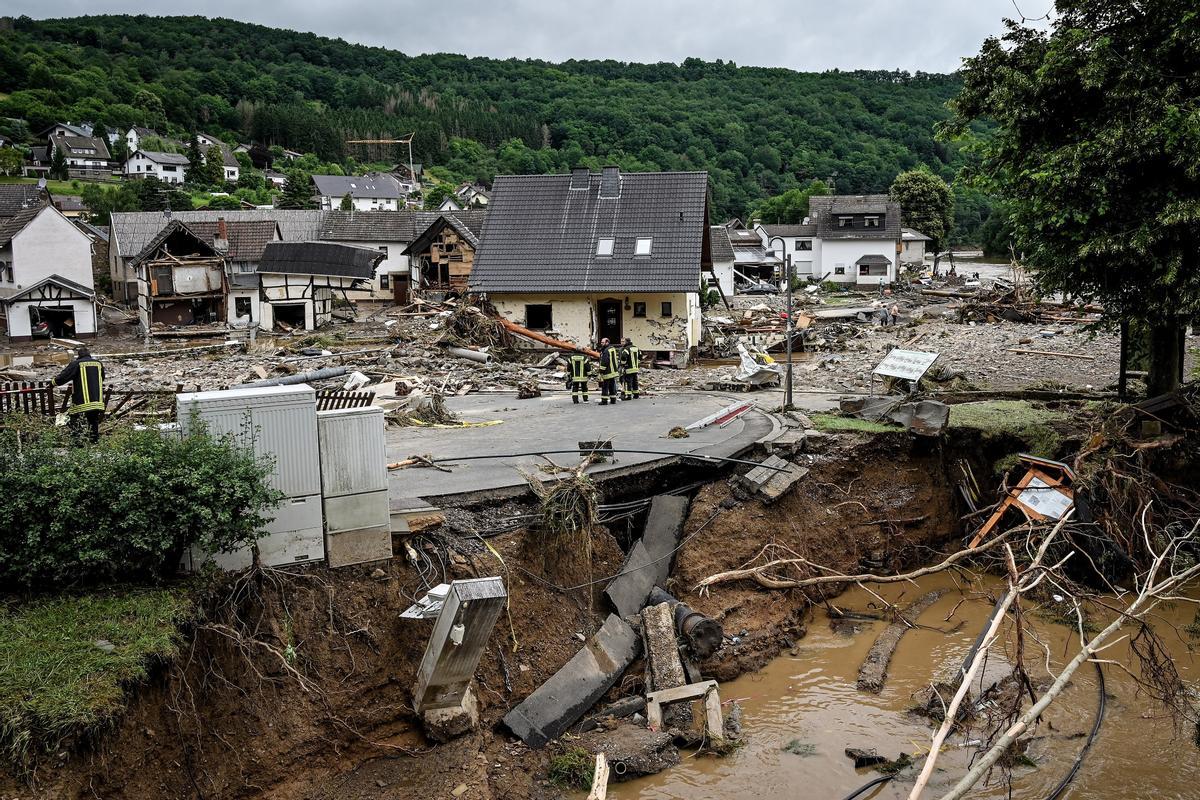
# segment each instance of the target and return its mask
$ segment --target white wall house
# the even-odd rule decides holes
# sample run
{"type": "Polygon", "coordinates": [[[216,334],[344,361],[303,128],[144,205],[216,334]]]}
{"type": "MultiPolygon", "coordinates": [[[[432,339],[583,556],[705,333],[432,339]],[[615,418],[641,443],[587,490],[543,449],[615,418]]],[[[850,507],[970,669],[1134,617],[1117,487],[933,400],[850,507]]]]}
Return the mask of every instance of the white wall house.
{"type": "Polygon", "coordinates": [[[838,195],[811,197],[808,223],[796,226],[760,226],[762,236],[778,235],[781,231],[797,235],[784,237],[785,253],[791,252],[798,277],[869,287],[894,282],[898,276],[898,266],[901,249],[900,205],[886,195],[838,195]],[[803,271],[805,253],[802,248],[807,240],[811,249],[808,272],[803,271]]]}
{"type": "Polygon", "coordinates": [[[273,242],[267,245],[258,267],[261,291],[258,307],[262,328],[267,330],[284,325],[294,329],[312,330],[332,321],[333,300],[362,282],[370,280],[381,257],[380,253],[366,248],[332,242],[273,242]]]}
{"type": "Polygon", "coordinates": [[[354,211],[398,211],[405,199],[398,180],[393,176],[383,173],[373,173],[365,176],[346,176],[316,175],[312,176],[319,207],[323,210],[340,210],[344,196],[350,195],[354,211]]]}
{"type": "Polygon", "coordinates": [[[718,284],[722,294],[727,299],[734,295],[735,287],[735,278],[734,274],[735,256],[727,230],[724,225],[710,226],[710,236],[712,259],[712,266],[709,281],[715,279],[718,284]]]}
{"type": "Polygon", "coordinates": [[[68,167],[74,169],[89,170],[108,168],[110,155],[104,138],[72,136],[53,136],[48,138],[51,157],[56,150],[61,151],[68,167]]]}
{"type": "Polygon", "coordinates": [[[920,265],[924,263],[926,249],[932,238],[910,228],[902,228],[902,251],[900,255],[901,265],[920,265]]]}
{"type": "Polygon", "coordinates": [[[127,178],[143,178],[149,176],[154,176],[166,183],[177,184],[183,184],[188,163],[187,157],[179,154],[137,150],[126,161],[124,167],[124,173],[127,178]]]}
{"type": "Polygon", "coordinates": [[[0,220],[0,307],[10,339],[20,341],[31,339],[41,321],[46,323],[44,334],[74,338],[95,336],[97,331],[96,303],[92,272],[91,239],[54,207],[44,206],[24,210],[0,220]]]}
{"type": "Polygon", "coordinates": [[[782,260],[791,257],[793,273],[800,280],[805,281],[814,274],[815,265],[820,263],[821,240],[816,237],[816,225],[809,222],[798,224],[765,225],[760,223],[755,225],[754,229],[759,235],[764,247],[782,260]]]}

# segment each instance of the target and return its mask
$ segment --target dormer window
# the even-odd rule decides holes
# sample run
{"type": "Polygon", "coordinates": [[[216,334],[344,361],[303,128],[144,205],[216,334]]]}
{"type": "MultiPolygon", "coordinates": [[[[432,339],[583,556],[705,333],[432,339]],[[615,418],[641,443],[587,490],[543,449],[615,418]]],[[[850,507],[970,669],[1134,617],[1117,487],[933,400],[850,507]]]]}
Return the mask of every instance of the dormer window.
{"type": "Polygon", "coordinates": [[[865,228],[878,228],[880,222],[879,217],[875,216],[869,216],[865,218],[865,228]]]}
{"type": "Polygon", "coordinates": [[[597,240],[596,253],[597,256],[612,256],[614,248],[614,238],[600,238],[597,240]]]}
{"type": "Polygon", "coordinates": [[[838,218],[838,224],[839,228],[851,227],[852,218],[847,216],[843,216],[838,218]]]}
{"type": "Polygon", "coordinates": [[[636,239],[635,252],[635,256],[647,256],[651,255],[652,247],[652,238],[648,237],[636,239]]]}

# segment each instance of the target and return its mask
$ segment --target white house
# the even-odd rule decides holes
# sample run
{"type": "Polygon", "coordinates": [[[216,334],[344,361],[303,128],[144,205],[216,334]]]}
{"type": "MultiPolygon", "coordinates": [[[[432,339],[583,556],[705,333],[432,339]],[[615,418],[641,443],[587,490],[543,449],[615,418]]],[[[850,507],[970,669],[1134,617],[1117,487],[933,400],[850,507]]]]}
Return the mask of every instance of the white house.
{"type": "Polygon", "coordinates": [[[25,209],[0,220],[0,310],[3,314],[9,338],[14,341],[27,341],[36,334],[71,338],[94,337],[97,331],[96,303],[92,271],[91,239],[53,206],[38,206],[25,209]]]}
{"type": "Polygon", "coordinates": [[[383,256],[379,251],[368,248],[326,241],[272,242],[266,246],[258,266],[261,291],[259,307],[262,328],[269,330],[275,326],[311,330],[332,321],[333,298],[370,280],[383,256]]]}
{"type": "Polygon", "coordinates": [[[155,130],[144,127],[135,126],[130,128],[126,135],[127,149],[130,154],[142,148],[142,140],[146,138],[163,138],[155,130]]]}
{"type": "Polygon", "coordinates": [[[592,346],[600,339],[630,337],[644,352],[684,361],[693,351],[702,333],[699,294],[702,272],[711,266],[707,199],[708,181],[705,172],[623,173],[613,165],[597,173],[580,167],[565,175],[497,176],[469,278],[470,290],[486,295],[505,318],[580,345],[592,346]]]}
{"type": "Polygon", "coordinates": [[[343,198],[349,195],[352,201],[353,209],[357,211],[398,211],[404,197],[399,181],[395,177],[385,173],[373,173],[363,176],[312,175],[320,210],[340,209],[343,198]]]}
{"type": "Polygon", "coordinates": [[[808,222],[799,224],[786,224],[772,225],[756,224],[754,228],[766,248],[782,259],[791,256],[793,274],[802,281],[806,280],[814,274],[814,262],[819,263],[821,241],[816,236],[816,225],[808,222]]]}
{"type": "Polygon", "coordinates": [[[124,173],[127,178],[143,178],[149,176],[154,176],[166,183],[180,184],[184,182],[185,172],[189,163],[186,156],[179,154],[137,150],[126,160],[124,167],[124,173]]]}
{"type": "Polygon", "coordinates": [[[474,206],[485,206],[489,203],[491,195],[489,191],[475,184],[469,183],[464,183],[457,188],[454,194],[463,208],[474,206]]]}
{"type": "Polygon", "coordinates": [[[875,286],[896,281],[898,274],[898,261],[901,250],[901,206],[887,195],[838,195],[834,196],[815,196],[810,199],[810,222],[816,227],[814,241],[819,240],[819,251],[814,253],[812,277],[837,283],[851,283],[863,286],[875,286]]]}
{"type": "Polygon", "coordinates": [[[712,265],[710,275],[710,284],[714,279],[726,299],[734,295],[735,279],[734,275],[735,255],[729,236],[728,230],[724,225],[710,226],[710,236],[712,260],[712,265]]]}
{"type": "Polygon", "coordinates": [[[905,227],[902,231],[902,251],[900,255],[901,265],[920,265],[924,263],[925,255],[928,242],[932,241],[931,237],[925,235],[913,229],[905,227]]]}
{"type": "Polygon", "coordinates": [[[213,150],[216,149],[216,155],[222,162],[224,180],[231,183],[236,182],[240,175],[240,165],[232,149],[222,141],[210,135],[198,133],[197,138],[205,163],[214,156],[213,150]]]}
{"type": "Polygon", "coordinates": [[[454,212],[461,211],[463,207],[454,196],[446,196],[437,209],[442,212],[454,212]]]}

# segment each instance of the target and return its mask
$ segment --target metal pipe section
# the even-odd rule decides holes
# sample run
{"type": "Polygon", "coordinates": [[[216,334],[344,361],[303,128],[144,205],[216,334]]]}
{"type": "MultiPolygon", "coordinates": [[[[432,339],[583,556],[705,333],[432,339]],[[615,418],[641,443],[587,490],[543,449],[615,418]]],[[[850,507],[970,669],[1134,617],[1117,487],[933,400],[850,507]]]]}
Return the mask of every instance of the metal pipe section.
{"type": "Polygon", "coordinates": [[[231,388],[250,388],[285,385],[289,385],[305,383],[343,376],[349,372],[351,368],[347,366],[339,366],[320,369],[274,378],[245,383],[231,388]]]}
{"type": "Polygon", "coordinates": [[[451,355],[473,361],[479,363],[488,363],[491,359],[490,353],[483,352],[455,346],[447,347],[447,352],[451,355]]]}
{"type": "Polygon", "coordinates": [[[666,603],[672,606],[676,631],[684,638],[693,655],[700,660],[706,659],[719,649],[723,640],[723,629],[719,623],[706,615],[692,609],[669,593],[659,587],[655,587],[650,593],[648,601],[651,605],[666,603]]]}

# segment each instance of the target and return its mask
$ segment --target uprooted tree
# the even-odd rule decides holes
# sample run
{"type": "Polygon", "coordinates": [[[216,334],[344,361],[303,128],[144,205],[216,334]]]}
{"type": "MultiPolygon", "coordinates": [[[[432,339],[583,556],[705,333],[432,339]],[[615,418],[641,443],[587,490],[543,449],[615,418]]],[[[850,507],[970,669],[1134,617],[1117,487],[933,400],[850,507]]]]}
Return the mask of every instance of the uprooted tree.
{"type": "Polygon", "coordinates": [[[981,157],[977,176],[983,188],[1005,199],[1016,241],[1042,290],[1103,302],[1109,322],[1132,322],[1147,329],[1150,395],[1162,394],[1178,385],[1182,363],[1182,326],[1200,307],[1200,105],[1200,18],[1192,0],[1170,0],[1149,4],[1127,0],[1058,0],[1047,30],[1009,20],[1005,36],[986,40],[979,55],[966,60],[962,93],[952,104],[954,115],[944,132],[968,138],[981,157]],[[998,123],[994,132],[975,138],[970,126],[985,119],[998,123]]]}

